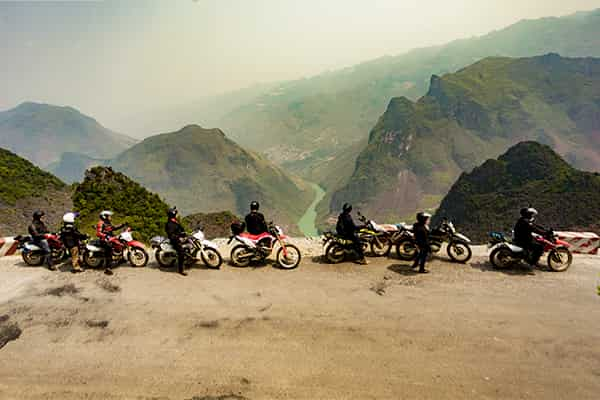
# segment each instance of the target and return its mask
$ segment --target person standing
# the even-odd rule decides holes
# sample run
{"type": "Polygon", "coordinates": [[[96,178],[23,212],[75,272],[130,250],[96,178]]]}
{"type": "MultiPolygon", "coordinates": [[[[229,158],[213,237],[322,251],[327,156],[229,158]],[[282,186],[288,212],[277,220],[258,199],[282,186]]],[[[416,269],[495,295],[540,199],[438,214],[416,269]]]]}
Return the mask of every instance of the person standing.
{"type": "Polygon", "coordinates": [[[79,257],[79,248],[82,240],[88,239],[87,235],[80,233],[75,224],[77,213],[65,213],[63,217],[63,226],[61,227],[60,236],[63,243],[69,251],[72,262],[72,272],[77,273],[83,271],[80,264],[79,257]]]}
{"type": "Polygon", "coordinates": [[[424,274],[430,272],[424,268],[430,251],[429,236],[429,224],[431,217],[431,215],[425,212],[419,212],[416,217],[417,221],[413,226],[413,230],[415,242],[418,251],[417,256],[413,265],[413,268],[419,267],[419,272],[424,274]]]}
{"type": "Polygon", "coordinates": [[[186,238],[186,234],[184,229],[177,219],[178,211],[175,206],[167,211],[168,220],[165,226],[165,230],[171,244],[177,253],[178,273],[183,276],[188,276],[184,269],[185,258],[185,254],[182,241],[186,238]]]}
{"type": "Polygon", "coordinates": [[[337,234],[344,239],[352,241],[354,250],[359,256],[357,263],[363,265],[367,265],[368,262],[365,258],[363,246],[357,234],[359,227],[354,222],[351,213],[353,209],[351,204],[345,203],[343,206],[342,213],[338,217],[336,228],[337,234]]]}
{"type": "Polygon", "coordinates": [[[101,239],[105,249],[107,263],[106,268],[104,272],[107,275],[113,275],[112,267],[113,261],[112,247],[110,241],[113,235],[114,231],[121,229],[126,225],[126,223],[116,226],[112,225],[112,219],[113,213],[112,211],[104,210],[99,215],[100,219],[97,224],[96,229],[96,234],[99,239],[101,239]]]}
{"type": "Polygon", "coordinates": [[[45,213],[38,210],[33,213],[32,223],[28,226],[28,231],[33,241],[37,246],[41,248],[45,255],[45,261],[47,265],[49,270],[53,271],[57,269],[53,266],[53,259],[51,250],[45,235],[49,233],[49,231],[43,220],[45,213]]]}

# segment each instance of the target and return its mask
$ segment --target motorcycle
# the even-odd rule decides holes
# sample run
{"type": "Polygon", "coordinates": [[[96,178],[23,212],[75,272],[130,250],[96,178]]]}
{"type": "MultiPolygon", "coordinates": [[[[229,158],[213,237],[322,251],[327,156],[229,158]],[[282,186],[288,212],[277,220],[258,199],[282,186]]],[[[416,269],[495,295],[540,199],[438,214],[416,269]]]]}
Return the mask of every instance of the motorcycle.
{"type": "Polygon", "coordinates": [[[299,249],[295,246],[287,242],[288,237],[284,235],[280,227],[270,223],[268,226],[268,231],[259,235],[254,235],[241,231],[239,227],[232,225],[232,235],[229,240],[228,244],[235,240],[238,244],[231,249],[231,261],[235,266],[242,267],[246,267],[252,262],[264,262],[273,252],[277,245],[279,248],[276,254],[276,261],[281,268],[289,270],[298,267],[301,261],[301,254],[299,249]]]}
{"type": "Polygon", "coordinates": [[[86,243],[83,254],[83,260],[86,265],[91,268],[99,268],[110,263],[113,265],[118,264],[126,260],[134,267],[143,267],[147,265],[149,258],[148,253],[146,252],[142,243],[133,239],[131,228],[128,227],[116,236],[111,236],[108,240],[108,245],[111,247],[112,259],[108,260],[111,255],[107,254],[106,242],[99,239],[93,240],[86,243]]]}
{"type": "MultiPolygon", "coordinates": [[[[433,229],[430,233],[429,238],[431,254],[439,254],[443,243],[447,242],[447,253],[450,259],[457,262],[464,263],[468,262],[472,256],[472,251],[470,247],[471,240],[467,237],[457,231],[452,222],[444,219],[439,226],[433,229]]],[[[406,261],[413,261],[417,255],[417,248],[412,234],[406,236],[398,241],[396,245],[396,250],[399,258],[406,261]]]]}
{"type": "MultiPolygon", "coordinates": [[[[190,265],[195,263],[201,259],[207,267],[219,269],[222,263],[222,257],[218,250],[218,246],[214,243],[206,239],[202,229],[198,227],[192,234],[185,238],[182,245],[185,256],[185,264],[190,265]]],[[[177,261],[177,253],[171,244],[170,239],[160,236],[158,236],[151,239],[151,245],[155,252],[155,258],[159,265],[164,268],[169,268],[175,265],[177,261]]]]}
{"type": "Polygon", "coordinates": [[[393,244],[392,240],[393,232],[386,229],[381,225],[377,224],[375,221],[366,219],[363,215],[359,213],[359,220],[364,226],[358,230],[358,238],[360,239],[368,244],[371,250],[372,255],[376,257],[380,257],[388,255],[391,250],[393,244]]]}
{"type": "MultiPolygon", "coordinates": [[[[495,268],[500,269],[504,269],[513,264],[523,261],[532,264],[531,256],[530,252],[521,247],[517,246],[502,233],[494,232],[490,233],[491,239],[488,245],[490,248],[490,261],[495,268]]],[[[573,256],[569,248],[570,244],[559,239],[553,230],[549,230],[545,235],[538,235],[534,234],[534,239],[540,244],[544,246],[544,253],[548,253],[547,262],[550,269],[556,272],[562,272],[567,270],[572,264],[573,256]]]]}
{"type": "MultiPolygon", "coordinates": [[[[44,263],[46,255],[42,249],[34,242],[32,237],[19,235],[13,239],[17,242],[17,249],[21,251],[22,260],[29,266],[39,266],[44,263]]],[[[43,234],[49,245],[53,261],[57,263],[63,260],[66,254],[66,250],[58,234],[54,233],[43,234]]]]}
{"type": "MultiPolygon", "coordinates": [[[[325,232],[323,235],[323,245],[325,249],[325,256],[328,262],[334,264],[343,262],[348,256],[357,256],[353,241],[343,238],[337,234],[332,232],[325,232]]],[[[363,248],[363,252],[367,251],[369,247],[369,243],[364,238],[359,236],[363,248]]]]}

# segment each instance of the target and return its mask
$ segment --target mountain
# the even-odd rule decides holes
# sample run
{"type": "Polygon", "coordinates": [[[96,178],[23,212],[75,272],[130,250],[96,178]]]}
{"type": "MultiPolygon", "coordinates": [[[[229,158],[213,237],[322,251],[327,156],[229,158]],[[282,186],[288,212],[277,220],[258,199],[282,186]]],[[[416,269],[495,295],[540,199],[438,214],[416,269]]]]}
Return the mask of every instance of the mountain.
{"type": "Polygon", "coordinates": [[[54,176],[42,170],[26,160],[5,149],[0,149],[0,236],[12,236],[25,233],[35,210],[43,210],[47,215],[47,221],[51,227],[57,227],[65,210],[70,210],[72,206],[70,195],[70,188],[54,176]]]}
{"type": "MultiPolygon", "coordinates": [[[[445,45],[419,49],[397,56],[388,56],[351,67],[300,80],[285,82],[273,87],[267,87],[264,92],[229,112],[216,123],[241,145],[265,153],[270,160],[304,176],[313,173],[316,165],[330,174],[336,174],[336,165],[319,161],[335,159],[339,152],[364,139],[365,135],[375,124],[391,98],[403,96],[415,101],[427,91],[431,74],[440,75],[456,71],[481,59],[492,56],[527,57],[554,52],[571,57],[600,56],[600,10],[563,17],[521,21],[504,29],[492,32],[484,36],[454,41],[445,45]]],[[[229,103],[233,104],[238,96],[232,95],[229,103]]]]}
{"type": "Polygon", "coordinates": [[[99,213],[103,210],[112,210],[115,214],[113,219],[116,224],[127,222],[132,228],[138,238],[147,242],[152,237],[158,235],[165,235],[164,228],[167,220],[166,213],[169,207],[158,195],[150,192],[142,186],[125,175],[115,171],[111,168],[98,166],[86,171],[84,180],[76,186],[73,196],[74,209],[81,213],[80,224],[84,231],[92,234],[92,227],[98,220],[99,213]]]}
{"type": "Polygon", "coordinates": [[[108,165],[109,160],[90,157],[80,153],[66,152],[61,155],[59,160],[48,165],[46,169],[67,183],[71,183],[78,182],[84,179],[85,171],[92,167],[108,165]]]}
{"type": "Polygon", "coordinates": [[[74,152],[95,158],[111,158],[136,142],[134,139],[113,132],[103,127],[95,120],[70,107],[60,107],[52,105],[27,102],[7,111],[0,112],[0,147],[7,148],[43,167],[58,161],[64,152],[74,152]]]}
{"type": "Polygon", "coordinates": [[[332,213],[338,210],[343,202],[350,201],[365,209],[369,214],[381,218],[390,218],[411,214],[418,208],[434,208],[461,172],[470,170],[487,158],[496,157],[512,145],[523,140],[536,140],[550,145],[577,167],[592,170],[600,170],[600,59],[591,58],[571,59],[554,54],[518,59],[504,58],[487,58],[454,74],[432,77],[429,92],[415,103],[404,97],[392,99],[386,111],[370,133],[369,142],[358,158],[354,172],[347,185],[334,194],[330,207],[332,213]]]}
{"type": "Polygon", "coordinates": [[[267,217],[295,230],[296,224],[312,200],[313,194],[312,190],[302,182],[290,176],[258,155],[245,150],[229,139],[218,129],[204,129],[196,125],[190,125],[177,132],[158,135],[148,138],[124,152],[109,163],[117,170],[122,171],[152,190],[164,196],[169,203],[177,205],[182,213],[215,212],[225,209],[244,215],[248,210],[249,203],[253,200],[259,200],[267,217]]]}
{"type": "Polygon", "coordinates": [[[539,211],[538,223],[544,226],[562,230],[585,230],[600,231],[600,174],[580,171],[572,167],[548,146],[535,142],[522,142],[511,148],[497,159],[489,159],[469,173],[463,173],[443,200],[434,218],[439,220],[443,215],[453,219],[460,230],[479,242],[484,242],[489,232],[498,230],[510,232],[519,215],[519,209],[531,205],[539,211]]]}
{"type": "Polygon", "coordinates": [[[190,230],[194,230],[200,226],[208,239],[217,238],[225,238],[231,235],[230,227],[233,222],[243,220],[241,218],[228,211],[221,211],[223,212],[207,213],[198,213],[189,215],[183,218],[182,223],[190,230]]]}

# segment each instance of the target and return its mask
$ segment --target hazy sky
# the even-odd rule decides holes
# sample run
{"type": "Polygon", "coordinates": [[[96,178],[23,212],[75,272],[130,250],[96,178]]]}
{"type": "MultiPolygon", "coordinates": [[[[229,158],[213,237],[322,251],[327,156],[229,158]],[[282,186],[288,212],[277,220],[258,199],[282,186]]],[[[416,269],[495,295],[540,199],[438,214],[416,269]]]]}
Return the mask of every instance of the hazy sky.
{"type": "Polygon", "coordinates": [[[153,108],[188,102],[208,95],[247,86],[254,83],[298,78],[390,54],[397,54],[412,48],[444,43],[454,39],[482,34],[511,24],[521,19],[563,15],[600,7],[600,0],[195,0],[149,0],[36,2],[0,0],[0,109],[5,109],[27,100],[74,106],[91,115],[112,129],[121,130],[116,124],[127,114],[153,108]]]}

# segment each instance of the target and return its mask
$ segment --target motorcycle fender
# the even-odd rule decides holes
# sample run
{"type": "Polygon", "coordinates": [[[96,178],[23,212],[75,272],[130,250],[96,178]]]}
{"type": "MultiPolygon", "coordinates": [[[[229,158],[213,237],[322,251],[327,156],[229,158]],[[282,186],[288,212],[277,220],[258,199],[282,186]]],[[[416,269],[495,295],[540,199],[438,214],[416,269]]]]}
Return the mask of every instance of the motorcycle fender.
{"type": "Polygon", "coordinates": [[[86,250],[91,253],[96,253],[103,252],[104,250],[104,249],[93,245],[89,245],[89,243],[86,247],[86,250]]]}
{"type": "Polygon", "coordinates": [[[134,240],[127,243],[128,247],[135,247],[139,248],[144,249],[145,247],[141,242],[134,240]]]}
{"type": "Polygon", "coordinates": [[[467,237],[464,235],[460,233],[456,233],[455,236],[457,238],[467,243],[471,243],[471,240],[467,237]]]}
{"type": "Polygon", "coordinates": [[[213,248],[214,249],[218,249],[218,246],[213,242],[209,240],[202,240],[202,243],[203,247],[213,248]]]}
{"type": "Polygon", "coordinates": [[[174,248],[172,246],[169,242],[163,242],[160,246],[161,251],[166,252],[174,252],[174,248]]]}
{"type": "Polygon", "coordinates": [[[23,247],[23,249],[29,252],[37,251],[41,251],[42,249],[36,245],[32,243],[26,243],[23,247]]]}
{"type": "Polygon", "coordinates": [[[256,247],[255,243],[248,239],[244,237],[238,236],[236,236],[236,239],[243,244],[251,248],[256,248],[256,247]]]}
{"type": "Polygon", "coordinates": [[[512,252],[517,253],[521,253],[525,250],[524,249],[515,245],[507,243],[503,244],[508,247],[512,252]]]}

